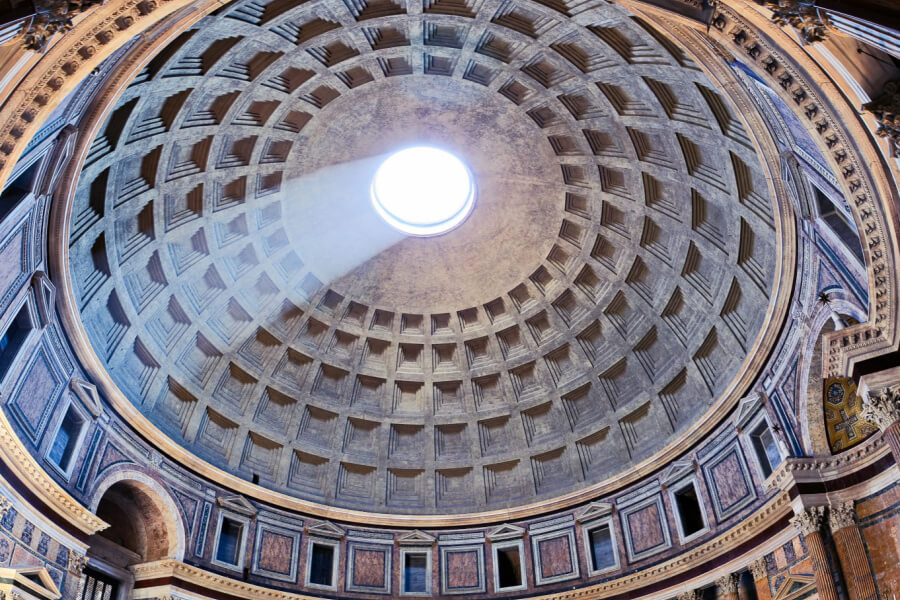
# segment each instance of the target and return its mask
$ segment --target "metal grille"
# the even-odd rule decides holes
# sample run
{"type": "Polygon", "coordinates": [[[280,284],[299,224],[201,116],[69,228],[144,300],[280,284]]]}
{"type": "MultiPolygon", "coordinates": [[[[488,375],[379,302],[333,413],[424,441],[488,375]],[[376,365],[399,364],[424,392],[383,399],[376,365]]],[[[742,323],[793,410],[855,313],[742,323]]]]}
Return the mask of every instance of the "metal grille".
{"type": "Polygon", "coordinates": [[[118,590],[118,582],[110,577],[90,569],[86,569],[83,576],[81,588],[78,600],[115,600],[118,590]]]}

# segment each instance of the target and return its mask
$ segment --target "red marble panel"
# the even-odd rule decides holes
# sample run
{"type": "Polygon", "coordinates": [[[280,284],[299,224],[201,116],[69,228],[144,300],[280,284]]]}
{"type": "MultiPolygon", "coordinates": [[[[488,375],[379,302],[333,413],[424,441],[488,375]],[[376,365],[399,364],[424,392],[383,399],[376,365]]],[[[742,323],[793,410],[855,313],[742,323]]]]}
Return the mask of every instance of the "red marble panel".
{"type": "Polygon", "coordinates": [[[727,511],[744,499],[750,494],[750,490],[745,479],[736,449],[710,469],[712,476],[715,491],[723,511],[727,511]]]}
{"type": "Polygon", "coordinates": [[[464,551],[449,551],[446,553],[447,567],[447,584],[449,589],[460,588],[469,588],[479,586],[480,582],[478,570],[478,553],[474,550],[466,550],[464,551]]]}
{"type": "Polygon", "coordinates": [[[294,538],[290,536],[267,530],[263,530],[260,536],[260,550],[258,562],[258,568],[262,570],[286,575],[290,575],[292,564],[292,557],[294,538]]]}
{"type": "Polygon", "coordinates": [[[568,535],[563,535],[559,537],[539,541],[538,544],[542,577],[547,578],[571,573],[573,569],[571,557],[570,541],[568,535]]]}
{"type": "Polygon", "coordinates": [[[655,503],[629,514],[627,519],[634,552],[637,554],[663,544],[665,539],[658,507],[655,503]]]}
{"type": "Polygon", "coordinates": [[[385,551],[381,550],[364,549],[356,548],[353,554],[354,558],[353,567],[353,578],[352,582],[354,586],[381,588],[385,587],[385,564],[386,562],[385,551]]]}

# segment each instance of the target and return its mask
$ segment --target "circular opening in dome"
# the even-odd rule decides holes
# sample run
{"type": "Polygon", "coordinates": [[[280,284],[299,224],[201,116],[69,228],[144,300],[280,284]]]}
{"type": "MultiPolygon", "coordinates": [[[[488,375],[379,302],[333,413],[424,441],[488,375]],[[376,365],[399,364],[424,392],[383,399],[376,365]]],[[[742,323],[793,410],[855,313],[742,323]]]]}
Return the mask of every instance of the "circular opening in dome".
{"type": "Polygon", "coordinates": [[[435,236],[451,230],[461,224],[474,208],[475,188],[471,173],[462,161],[451,153],[432,147],[412,147],[398,151],[387,158],[376,171],[371,187],[371,197],[374,208],[387,223],[401,232],[415,236],[435,236]]]}

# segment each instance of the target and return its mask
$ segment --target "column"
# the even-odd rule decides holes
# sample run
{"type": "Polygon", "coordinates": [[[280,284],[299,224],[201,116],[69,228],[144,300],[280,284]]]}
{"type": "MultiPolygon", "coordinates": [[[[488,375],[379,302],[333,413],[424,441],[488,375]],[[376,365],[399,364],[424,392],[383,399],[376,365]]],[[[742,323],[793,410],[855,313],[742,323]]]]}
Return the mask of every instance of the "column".
{"type": "Polygon", "coordinates": [[[824,506],[814,506],[803,509],[792,518],[791,522],[804,538],[811,558],[815,583],[817,588],[820,600],[839,600],[835,584],[831,572],[824,542],[821,532],[821,528],[824,522],[824,506]]]}
{"type": "Polygon", "coordinates": [[[862,394],[863,405],[859,417],[876,425],[882,432],[883,437],[889,446],[896,462],[900,465],[900,383],[890,386],[874,389],[865,389],[862,394]]]}
{"type": "Polygon", "coordinates": [[[850,600],[875,600],[876,594],[874,579],[864,549],[862,537],[856,522],[855,502],[851,501],[830,507],[829,512],[829,522],[850,600]]]}
{"type": "Polygon", "coordinates": [[[738,600],[737,593],[737,577],[733,574],[729,573],[715,581],[717,596],[717,600],[738,600]]]}
{"type": "Polygon", "coordinates": [[[768,582],[768,573],[765,558],[760,556],[758,559],[748,565],[754,584],[756,592],[756,596],[758,600],[771,600],[771,594],[768,582]]]}

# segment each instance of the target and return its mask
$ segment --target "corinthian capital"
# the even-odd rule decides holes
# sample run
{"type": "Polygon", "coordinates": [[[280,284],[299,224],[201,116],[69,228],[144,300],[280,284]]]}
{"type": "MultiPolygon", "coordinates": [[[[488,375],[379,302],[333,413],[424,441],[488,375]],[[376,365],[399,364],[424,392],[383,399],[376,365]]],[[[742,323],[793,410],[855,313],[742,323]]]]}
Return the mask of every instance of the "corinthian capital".
{"type": "Polygon", "coordinates": [[[853,500],[836,505],[832,505],[829,509],[829,525],[832,533],[849,526],[855,525],[856,521],[856,513],[853,500]]]}
{"type": "Polygon", "coordinates": [[[860,411],[861,418],[875,424],[882,430],[900,420],[900,384],[876,390],[871,390],[863,399],[863,405],[860,411]]]}
{"type": "Polygon", "coordinates": [[[682,592],[676,596],[676,600],[698,600],[699,596],[696,590],[693,589],[682,592]]]}
{"type": "Polygon", "coordinates": [[[715,581],[715,584],[719,594],[735,594],[737,591],[738,580],[736,576],[730,573],[721,577],[715,581]]]}
{"type": "Polygon", "coordinates": [[[806,508],[791,518],[790,522],[798,531],[804,537],[820,531],[824,520],[824,506],[815,506],[806,508]]]}
{"type": "Polygon", "coordinates": [[[790,0],[754,0],[759,4],[769,8],[772,12],[771,20],[781,26],[790,26],[794,28],[805,43],[821,42],[826,39],[828,32],[826,25],[820,17],[818,11],[812,1],[790,0]]]}
{"type": "Polygon", "coordinates": [[[767,569],[766,562],[764,557],[760,557],[748,565],[750,571],[754,580],[755,581],[759,581],[767,577],[767,569]]]}

